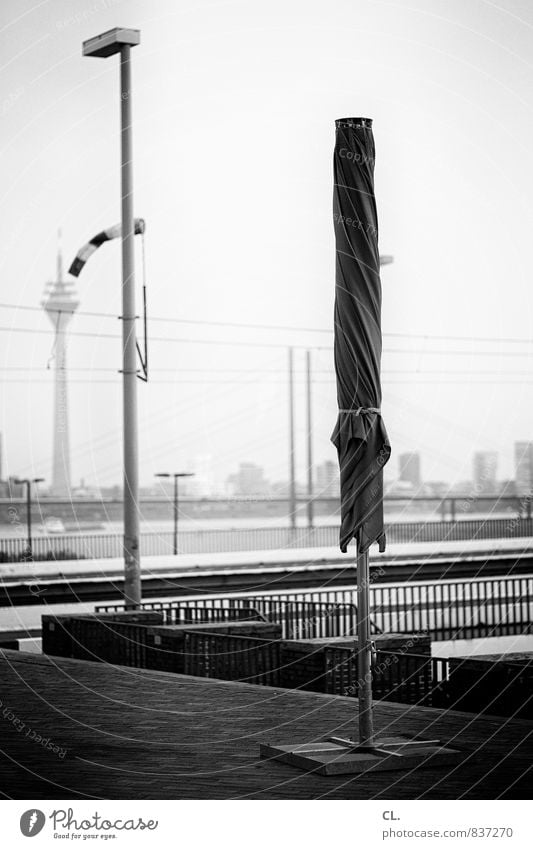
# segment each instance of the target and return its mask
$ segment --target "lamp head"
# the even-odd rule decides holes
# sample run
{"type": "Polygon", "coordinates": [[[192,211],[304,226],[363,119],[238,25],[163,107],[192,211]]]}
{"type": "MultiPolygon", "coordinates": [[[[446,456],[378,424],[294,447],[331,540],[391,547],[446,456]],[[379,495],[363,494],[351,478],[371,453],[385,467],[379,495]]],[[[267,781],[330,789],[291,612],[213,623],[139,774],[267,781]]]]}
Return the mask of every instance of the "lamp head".
{"type": "Polygon", "coordinates": [[[137,46],[140,42],[140,30],[116,27],[112,29],[83,42],[82,49],[82,55],[103,58],[105,58],[121,51],[124,46],[137,46]]]}

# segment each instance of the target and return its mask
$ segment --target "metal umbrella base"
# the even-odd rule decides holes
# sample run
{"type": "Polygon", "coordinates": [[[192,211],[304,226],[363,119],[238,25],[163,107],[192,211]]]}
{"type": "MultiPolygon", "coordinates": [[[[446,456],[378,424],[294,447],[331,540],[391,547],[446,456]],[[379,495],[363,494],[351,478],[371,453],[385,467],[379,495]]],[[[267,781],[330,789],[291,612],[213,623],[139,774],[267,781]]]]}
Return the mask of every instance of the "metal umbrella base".
{"type": "Polygon", "coordinates": [[[463,753],[437,740],[423,740],[406,736],[376,737],[374,733],[372,711],[372,643],[370,636],[369,575],[368,552],[357,553],[358,640],[358,677],[359,741],[334,737],[322,742],[284,746],[264,744],[260,747],[260,757],[273,758],[303,769],[325,775],[340,774],[356,774],[368,771],[383,771],[455,765],[461,761],[463,753]]]}
{"type": "Polygon", "coordinates": [[[402,736],[378,738],[373,745],[363,744],[334,737],[322,742],[285,746],[266,744],[260,746],[260,757],[277,760],[301,769],[323,775],[361,774],[367,772],[403,770],[418,768],[435,768],[459,764],[463,757],[463,752],[441,744],[438,740],[420,740],[402,736]]]}

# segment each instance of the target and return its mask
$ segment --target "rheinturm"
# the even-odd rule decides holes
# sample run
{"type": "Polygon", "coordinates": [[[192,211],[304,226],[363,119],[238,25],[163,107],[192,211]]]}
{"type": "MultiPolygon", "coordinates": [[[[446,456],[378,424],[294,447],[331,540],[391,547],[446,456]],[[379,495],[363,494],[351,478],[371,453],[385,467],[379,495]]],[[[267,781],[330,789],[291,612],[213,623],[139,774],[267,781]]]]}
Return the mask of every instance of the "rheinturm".
{"type": "Polygon", "coordinates": [[[56,280],[46,284],[44,297],[42,304],[55,330],[54,354],[54,402],[53,461],[51,494],[63,497],[70,497],[71,485],[70,445],[68,398],[67,343],[67,332],[69,324],[79,304],[73,282],[63,280],[63,272],[61,246],[59,244],[57,259],[57,271],[56,280]]]}

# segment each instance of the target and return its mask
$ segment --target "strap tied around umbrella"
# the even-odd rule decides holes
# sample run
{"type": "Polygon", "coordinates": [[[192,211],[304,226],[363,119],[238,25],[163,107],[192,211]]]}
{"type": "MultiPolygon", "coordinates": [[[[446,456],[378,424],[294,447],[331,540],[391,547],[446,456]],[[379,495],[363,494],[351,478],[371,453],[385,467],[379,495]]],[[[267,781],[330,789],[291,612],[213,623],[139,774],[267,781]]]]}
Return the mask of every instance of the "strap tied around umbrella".
{"type": "Polygon", "coordinates": [[[338,412],[341,413],[352,413],[358,416],[362,413],[375,413],[380,414],[381,412],[380,408],[368,407],[361,407],[354,409],[339,409],[338,412]]]}

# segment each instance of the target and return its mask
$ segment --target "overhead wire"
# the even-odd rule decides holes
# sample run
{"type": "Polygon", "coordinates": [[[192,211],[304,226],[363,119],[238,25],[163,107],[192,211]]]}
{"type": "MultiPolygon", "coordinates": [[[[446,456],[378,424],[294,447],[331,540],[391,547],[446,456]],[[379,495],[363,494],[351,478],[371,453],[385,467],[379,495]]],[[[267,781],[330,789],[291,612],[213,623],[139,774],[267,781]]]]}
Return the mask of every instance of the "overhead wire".
{"type": "MultiPolygon", "coordinates": [[[[286,349],[291,348],[304,350],[308,349],[328,351],[332,351],[334,347],[310,344],[292,344],[269,342],[248,341],[244,340],[196,339],[165,336],[150,336],[150,342],[167,342],[185,344],[217,345],[231,347],[235,347],[286,349]]],[[[489,351],[446,349],[410,348],[383,348],[383,354],[408,354],[458,356],[486,356],[509,357],[533,357],[533,351],[489,351]]],[[[121,339],[120,334],[69,330],[69,336],[101,339],[121,339]]],[[[54,333],[54,329],[42,328],[25,328],[0,326],[0,331],[46,335],[54,333]]]]}
{"type": "MultiPolygon", "coordinates": [[[[284,325],[268,323],[242,322],[215,320],[182,318],[170,316],[150,316],[150,322],[174,323],[179,324],[202,326],[225,327],[258,330],[270,330],[284,332],[324,333],[329,334],[333,333],[333,328],[315,327],[309,327],[297,325],[284,325]]],[[[533,345],[533,338],[485,336],[447,334],[432,334],[412,332],[405,332],[383,331],[383,337],[403,339],[416,339],[424,341],[453,341],[533,345]]],[[[42,307],[27,305],[21,305],[5,302],[0,302],[0,308],[37,312],[42,313],[42,307]]],[[[106,312],[81,310],[72,313],[78,316],[117,319],[116,314],[106,312]]]]}

